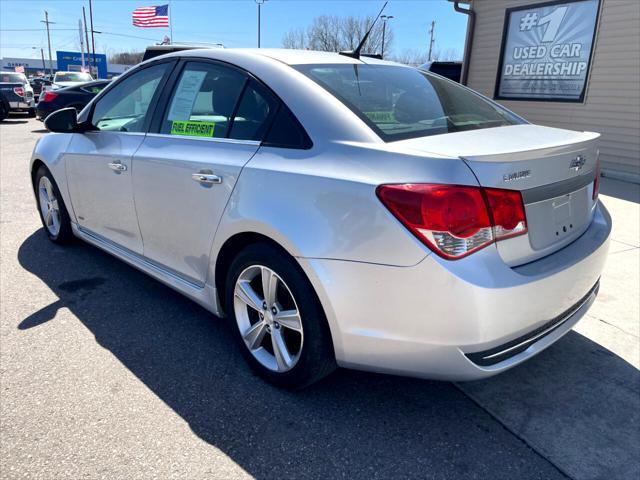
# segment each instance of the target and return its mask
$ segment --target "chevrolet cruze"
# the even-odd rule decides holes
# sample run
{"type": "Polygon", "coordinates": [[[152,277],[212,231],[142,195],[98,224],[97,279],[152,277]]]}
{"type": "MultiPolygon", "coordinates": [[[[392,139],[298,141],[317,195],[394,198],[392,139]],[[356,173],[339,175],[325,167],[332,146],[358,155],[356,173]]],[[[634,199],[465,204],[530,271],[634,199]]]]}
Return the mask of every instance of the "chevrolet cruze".
{"type": "Polygon", "coordinates": [[[59,110],[46,119],[50,134],[40,139],[32,155],[31,176],[44,230],[53,242],[65,243],[78,236],[193,299],[214,314],[229,320],[248,363],[264,378],[282,387],[300,387],[322,378],[338,366],[429,378],[465,380],[487,377],[517,365],[554,343],[575,325],[595,300],[608,246],[612,220],[598,198],[598,134],[533,125],[485,97],[437,75],[377,59],[308,51],[203,49],[164,55],[140,64],[106,88],[77,117],[74,109],[59,110]]]}

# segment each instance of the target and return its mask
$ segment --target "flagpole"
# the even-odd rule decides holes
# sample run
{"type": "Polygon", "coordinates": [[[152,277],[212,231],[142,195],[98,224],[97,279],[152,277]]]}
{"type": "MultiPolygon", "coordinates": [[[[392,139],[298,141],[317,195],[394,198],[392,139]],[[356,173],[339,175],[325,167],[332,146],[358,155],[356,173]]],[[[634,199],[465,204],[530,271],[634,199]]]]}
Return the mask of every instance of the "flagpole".
{"type": "Polygon", "coordinates": [[[173,26],[172,15],[171,10],[172,12],[171,5],[171,0],[169,0],[169,9],[168,7],[169,12],[169,16],[170,34],[170,43],[173,44],[173,26]]]}

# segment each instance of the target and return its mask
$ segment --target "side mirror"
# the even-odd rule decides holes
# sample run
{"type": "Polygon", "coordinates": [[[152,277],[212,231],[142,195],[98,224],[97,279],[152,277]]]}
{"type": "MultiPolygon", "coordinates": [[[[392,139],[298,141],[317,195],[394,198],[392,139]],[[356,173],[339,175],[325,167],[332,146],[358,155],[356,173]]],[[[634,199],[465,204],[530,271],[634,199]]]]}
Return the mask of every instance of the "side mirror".
{"type": "Polygon", "coordinates": [[[77,117],[77,113],[75,108],[63,108],[48,115],[44,121],[45,128],[51,132],[64,133],[72,133],[81,131],[80,125],[78,124],[77,117]]]}

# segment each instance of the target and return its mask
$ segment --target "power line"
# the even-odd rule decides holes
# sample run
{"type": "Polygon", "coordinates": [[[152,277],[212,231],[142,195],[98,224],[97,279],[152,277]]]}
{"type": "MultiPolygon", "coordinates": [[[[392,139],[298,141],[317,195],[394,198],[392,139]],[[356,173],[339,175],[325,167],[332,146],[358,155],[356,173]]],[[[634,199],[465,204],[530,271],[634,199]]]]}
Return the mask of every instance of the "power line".
{"type": "Polygon", "coordinates": [[[156,38],[142,37],[138,36],[123,34],[114,33],[102,31],[96,31],[96,33],[107,35],[117,36],[145,40],[155,41],[158,39],[156,38]]]}
{"type": "MultiPolygon", "coordinates": [[[[36,31],[43,31],[42,27],[37,29],[0,29],[0,32],[17,32],[36,31]]],[[[51,28],[48,30],[53,31],[74,31],[78,29],[67,28],[69,29],[63,28],[51,28]]],[[[52,24],[56,22],[48,22],[52,24]]],[[[44,21],[41,22],[45,23],[44,21]]]]}

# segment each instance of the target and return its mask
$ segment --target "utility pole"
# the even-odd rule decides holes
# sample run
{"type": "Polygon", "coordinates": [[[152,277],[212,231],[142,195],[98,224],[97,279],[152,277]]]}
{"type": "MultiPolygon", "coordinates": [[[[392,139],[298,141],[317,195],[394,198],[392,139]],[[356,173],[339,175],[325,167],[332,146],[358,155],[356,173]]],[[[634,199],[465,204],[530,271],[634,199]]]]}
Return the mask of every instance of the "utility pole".
{"type": "Polygon", "coordinates": [[[395,17],[393,16],[383,15],[380,17],[383,21],[382,42],[381,57],[384,58],[385,42],[386,26],[387,20],[393,19],[395,17]]]}
{"type": "MultiPolygon", "coordinates": [[[[89,0],[90,20],[91,33],[92,51],[92,56],[93,62],[95,65],[95,51],[94,30],[93,20],[92,9],[92,0],[89,0]]],[[[96,78],[98,77],[97,72],[96,70],[96,78]]]]}
{"type": "Polygon", "coordinates": [[[258,7],[258,29],[257,44],[258,48],[261,48],[261,6],[268,0],[255,0],[256,3],[258,7]]]}
{"type": "Polygon", "coordinates": [[[86,11],[84,5],[82,8],[83,11],[84,25],[85,36],[87,48],[87,57],[89,69],[90,74],[92,70],[91,66],[92,64],[92,58],[90,54],[89,40],[88,33],[86,15],[86,11]]]}
{"type": "Polygon", "coordinates": [[[428,61],[432,61],[432,48],[434,43],[434,39],[435,21],[431,21],[431,27],[429,32],[430,34],[430,38],[428,56],[428,61]]]}
{"type": "Polygon", "coordinates": [[[48,45],[49,61],[49,65],[50,75],[53,76],[52,58],[51,53],[51,46],[50,35],[49,24],[52,23],[56,23],[54,22],[50,22],[48,19],[48,13],[45,9],[45,20],[42,20],[41,23],[45,23],[47,32],[48,45]]]}
{"type": "Polygon", "coordinates": [[[85,68],[85,52],[84,43],[83,30],[82,21],[83,20],[79,19],[79,37],[81,49],[81,59],[82,69],[84,72],[85,68]]]}
{"type": "Polygon", "coordinates": [[[46,67],[44,53],[43,48],[40,48],[41,53],[41,57],[43,66],[43,74],[46,74],[46,67]]]}

